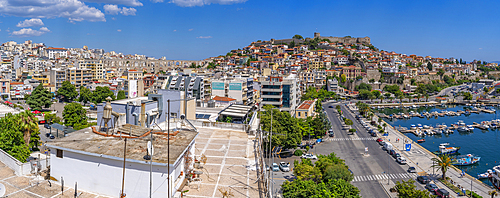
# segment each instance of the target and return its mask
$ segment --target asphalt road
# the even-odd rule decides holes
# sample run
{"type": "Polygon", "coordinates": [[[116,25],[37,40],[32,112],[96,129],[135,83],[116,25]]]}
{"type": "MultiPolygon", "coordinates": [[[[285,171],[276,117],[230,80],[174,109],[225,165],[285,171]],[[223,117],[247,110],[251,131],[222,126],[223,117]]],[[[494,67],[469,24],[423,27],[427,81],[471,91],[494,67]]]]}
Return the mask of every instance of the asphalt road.
{"type": "MultiPolygon", "coordinates": [[[[411,178],[416,179],[416,174],[407,174],[408,165],[401,165],[391,156],[385,151],[381,149],[381,147],[374,139],[355,118],[353,114],[349,111],[345,105],[341,105],[342,110],[347,118],[353,120],[354,124],[352,127],[358,130],[355,135],[349,135],[342,127],[341,122],[335,108],[327,108],[331,105],[336,106],[332,103],[325,103],[324,107],[331,122],[335,134],[334,141],[327,141],[317,146],[318,154],[322,154],[326,155],[335,152],[338,157],[344,159],[349,168],[353,173],[355,177],[353,184],[359,188],[362,197],[388,197],[381,184],[383,182],[387,183],[387,179],[383,179],[386,176],[390,177],[394,182],[404,180],[411,178]],[[369,149],[365,157],[365,148],[369,149]]],[[[419,189],[423,189],[421,185],[417,185],[419,189]]]]}

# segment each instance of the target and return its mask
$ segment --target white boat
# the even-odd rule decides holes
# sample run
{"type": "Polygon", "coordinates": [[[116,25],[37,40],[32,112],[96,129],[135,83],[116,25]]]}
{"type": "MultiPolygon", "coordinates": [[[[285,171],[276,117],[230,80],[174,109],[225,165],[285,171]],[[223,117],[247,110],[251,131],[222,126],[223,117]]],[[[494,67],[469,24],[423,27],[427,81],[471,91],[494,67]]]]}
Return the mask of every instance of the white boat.
{"type": "Polygon", "coordinates": [[[487,172],[480,174],[478,174],[478,179],[484,179],[489,178],[490,174],[491,174],[494,172],[490,169],[488,169],[487,172]]]}
{"type": "Polygon", "coordinates": [[[457,130],[460,132],[469,132],[469,128],[465,127],[459,127],[457,130]]]}
{"type": "Polygon", "coordinates": [[[423,128],[421,124],[417,124],[417,126],[420,130],[421,129],[423,128]]]}
{"type": "Polygon", "coordinates": [[[425,129],[429,129],[431,127],[427,125],[423,125],[424,130],[425,129]]]}
{"type": "Polygon", "coordinates": [[[410,129],[414,130],[415,128],[416,130],[416,125],[412,124],[411,125],[410,129]]]}
{"type": "Polygon", "coordinates": [[[467,125],[467,127],[470,131],[474,130],[474,127],[471,125],[467,125]]]}

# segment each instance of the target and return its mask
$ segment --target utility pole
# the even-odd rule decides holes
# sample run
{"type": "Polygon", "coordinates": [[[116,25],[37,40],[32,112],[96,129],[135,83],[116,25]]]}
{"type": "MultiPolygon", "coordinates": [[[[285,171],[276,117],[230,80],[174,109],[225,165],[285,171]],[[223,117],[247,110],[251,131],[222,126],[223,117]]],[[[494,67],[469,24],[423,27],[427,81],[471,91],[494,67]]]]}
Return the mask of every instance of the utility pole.
{"type": "Polygon", "coordinates": [[[168,198],[172,197],[171,196],[170,187],[170,155],[169,157],[170,153],[170,99],[168,99],[167,101],[168,107],[167,105],[168,110],[167,131],[167,163],[168,181],[168,198]]]}
{"type": "Polygon", "coordinates": [[[150,141],[151,143],[150,148],[148,148],[150,151],[150,179],[150,191],[149,195],[151,195],[148,197],[152,198],[152,166],[153,150],[153,131],[150,131],[150,137],[151,141],[150,141]]]}
{"type": "Polygon", "coordinates": [[[272,198],[273,185],[272,183],[274,178],[273,175],[273,167],[274,157],[272,160],[273,160],[271,163],[272,148],[272,129],[273,113],[273,109],[271,109],[271,128],[269,137],[269,155],[270,165],[269,163],[270,169],[270,174],[269,176],[271,177],[269,181],[270,182],[268,186],[272,187],[269,190],[270,194],[270,198],[272,198]]]}
{"type": "Polygon", "coordinates": [[[124,143],[125,141],[124,146],[124,157],[123,164],[122,181],[122,188],[120,198],[122,198],[126,197],[125,193],[124,192],[124,186],[125,172],[126,156],[126,152],[127,138],[125,138],[124,143]]]}

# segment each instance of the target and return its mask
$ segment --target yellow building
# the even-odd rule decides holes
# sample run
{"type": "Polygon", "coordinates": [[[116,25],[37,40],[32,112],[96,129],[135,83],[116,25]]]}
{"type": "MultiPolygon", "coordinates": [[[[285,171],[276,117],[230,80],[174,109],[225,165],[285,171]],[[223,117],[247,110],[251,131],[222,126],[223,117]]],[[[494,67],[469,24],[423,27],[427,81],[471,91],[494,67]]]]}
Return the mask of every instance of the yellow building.
{"type": "Polygon", "coordinates": [[[316,100],[305,100],[307,101],[303,101],[301,105],[298,106],[295,112],[295,117],[298,118],[306,119],[307,117],[314,116],[315,114],[314,109],[316,100]]]}
{"type": "Polygon", "coordinates": [[[124,76],[126,76],[128,80],[138,80],[143,78],[143,73],[142,71],[134,70],[128,70],[127,72],[126,70],[124,76]]]}
{"type": "Polygon", "coordinates": [[[79,60],[78,64],[80,69],[89,69],[91,72],[92,76],[92,80],[102,80],[106,77],[104,72],[102,60],[84,59],[86,60],[79,60]]]}
{"type": "Polygon", "coordinates": [[[67,77],[67,81],[74,85],[78,88],[81,86],[85,86],[89,85],[92,79],[92,73],[90,69],[84,69],[72,67],[70,68],[68,68],[67,77]]]}

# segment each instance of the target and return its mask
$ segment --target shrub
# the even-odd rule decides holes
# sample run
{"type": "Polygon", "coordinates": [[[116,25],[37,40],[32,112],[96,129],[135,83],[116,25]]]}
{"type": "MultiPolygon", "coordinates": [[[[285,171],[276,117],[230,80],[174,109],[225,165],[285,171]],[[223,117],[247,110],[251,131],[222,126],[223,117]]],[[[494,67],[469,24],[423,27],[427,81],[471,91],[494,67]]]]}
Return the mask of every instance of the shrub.
{"type": "Polygon", "coordinates": [[[303,152],[302,150],[298,149],[296,151],[295,149],[294,155],[297,156],[302,156],[303,152]]]}

